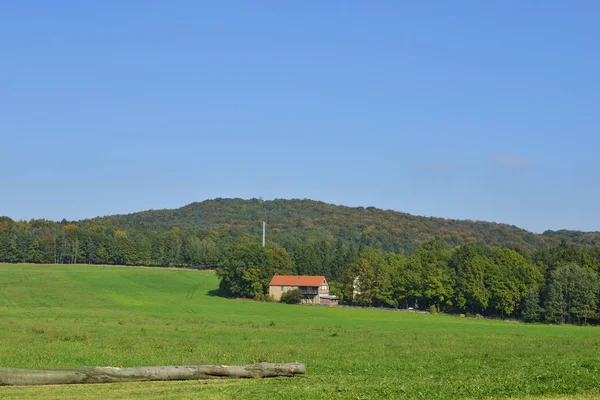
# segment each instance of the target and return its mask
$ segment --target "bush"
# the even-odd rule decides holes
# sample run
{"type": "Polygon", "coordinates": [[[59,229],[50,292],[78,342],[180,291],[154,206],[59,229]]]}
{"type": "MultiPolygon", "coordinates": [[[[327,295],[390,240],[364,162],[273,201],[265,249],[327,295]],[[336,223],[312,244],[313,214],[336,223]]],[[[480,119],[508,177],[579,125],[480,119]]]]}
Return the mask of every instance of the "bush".
{"type": "Polygon", "coordinates": [[[299,304],[301,301],[303,297],[301,291],[298,289],[294,289],[283,293],[281,297],[281,302],[288,304],[299,304]]]}
{"type": "Polygon", "coordinates": [[[266,294],[268,295],[265,295],[264,300],[266,302],[276,302],[276,300],[274,296],[270,294],[266,294]]]}
{"type": "Polygon", "coordinates": [[[274,296],[270,294],[256,294],[253,299],[254,301],[267,302],[274,302],[276,301],[274,296]]]}
{"type": "Polygon", "coordinates": [[[431,305],[429,310],[431,314],[437,314],[438,311],[436,306],[435,305],[431,305]]]}
{"type": "Polygon", "coordinates": [[[253,300],[258,302],[259,301],[263,301],[264,299],[264,295],[260,294],[259,295],[258,293],[254,295],[253,300]]]}

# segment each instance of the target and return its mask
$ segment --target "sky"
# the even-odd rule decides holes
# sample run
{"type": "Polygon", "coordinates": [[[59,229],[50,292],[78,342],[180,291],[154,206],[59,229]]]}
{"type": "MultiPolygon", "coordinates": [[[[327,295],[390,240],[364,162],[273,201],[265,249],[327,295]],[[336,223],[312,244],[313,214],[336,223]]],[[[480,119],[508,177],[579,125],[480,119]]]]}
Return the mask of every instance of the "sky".
{"type": "Polygon", "coordinates": [[[16,219],[72,220],[151,209],[176,208],[192,202],[219,197],[307,198],[351,206],[372,206],[428,216],[502,222],[540,233],[548,229],[600,230],[600,2],[594,1],[374,1],[198,1],[106,0],[101,2],[20,0],[0,2],[0,214],[16,219]]]}

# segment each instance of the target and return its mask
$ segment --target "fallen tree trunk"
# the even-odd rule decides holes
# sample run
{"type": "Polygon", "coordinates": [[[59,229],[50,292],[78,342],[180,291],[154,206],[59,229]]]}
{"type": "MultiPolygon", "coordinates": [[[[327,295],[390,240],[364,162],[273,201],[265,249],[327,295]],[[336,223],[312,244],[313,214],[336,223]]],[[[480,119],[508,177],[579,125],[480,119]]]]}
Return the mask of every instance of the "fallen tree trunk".
{"type": "Polygon", "coordinates": [[[212,365],[182,366],[131,367],[127,368],[105,367],[89,367],[62,369],[24,369],[0,368],[0,385],[40,385],[63,384],[103,383],[137,381],[199,380],[209,379],[258,378],[292,376],[305,373],[305,365],[298,363],[287,363],[283,364],[271,363],[260,363],[251,365],[235,366],[212,365]]]}

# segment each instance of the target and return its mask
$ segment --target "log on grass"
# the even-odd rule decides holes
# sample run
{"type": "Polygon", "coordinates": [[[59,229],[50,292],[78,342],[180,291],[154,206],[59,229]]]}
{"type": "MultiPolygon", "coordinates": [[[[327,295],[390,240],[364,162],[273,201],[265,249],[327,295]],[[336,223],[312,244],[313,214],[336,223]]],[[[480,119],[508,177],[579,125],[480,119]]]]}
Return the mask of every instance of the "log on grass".
{"type": "Polygon", "coordinates": [[[178,366],[130,367],[126,368],[108,367],[89,367],[62,369],[24,369],[0,368],[0,385],[34,385],[67,384],[102,383],[138,381],[200,380],[205,379],[263,378],[270,377],[289,377],[305,373],[305,365],[298,363],[260,363],[251,365],[235,366],[213,365],[178,366]]]}

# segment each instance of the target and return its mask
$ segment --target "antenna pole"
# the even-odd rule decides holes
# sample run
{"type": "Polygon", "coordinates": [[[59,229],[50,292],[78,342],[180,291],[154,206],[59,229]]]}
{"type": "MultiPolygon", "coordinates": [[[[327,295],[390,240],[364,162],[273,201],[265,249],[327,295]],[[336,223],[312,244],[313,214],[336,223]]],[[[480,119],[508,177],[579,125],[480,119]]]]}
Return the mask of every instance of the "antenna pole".
{"type": "Polygon", "coordinates": [[[263,233],[262,242],[262,246],[265,247],[266,228],[266,222],[263,222],[263,233]]]}

